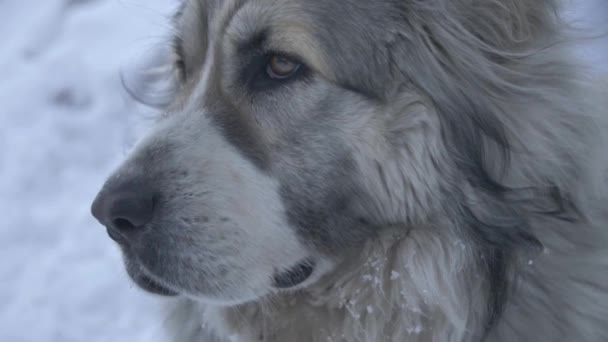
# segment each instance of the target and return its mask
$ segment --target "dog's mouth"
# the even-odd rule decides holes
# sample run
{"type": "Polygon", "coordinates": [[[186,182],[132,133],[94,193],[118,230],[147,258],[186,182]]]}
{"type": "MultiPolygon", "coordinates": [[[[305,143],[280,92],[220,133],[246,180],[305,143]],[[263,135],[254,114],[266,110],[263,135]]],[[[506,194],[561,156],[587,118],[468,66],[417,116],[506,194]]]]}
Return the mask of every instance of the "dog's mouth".
{"type": "MultiPolygon", "coordinates": [[[[143,290],[152,294],[163,296],[177,296],[181,294],[171,286],[167,286],[163,280],[152,274],[143,266],[142,262],[135,254],[128,244],[122,244],[120,236],[112,236],[112,231],[108,230],[108,234],[117,241],[123,252],[126,269],[129,276],[136,285],[143,290]]],[[[277,289],[292,289],[297,287],[302,284],[312,276],[315,270],[316,262],[311,259],[304,259],[292,267],[281,271],[276,270],[271,278],[272,282],[271,286],[277,289]]]]}
{"type": "Polygon", "coordinates": [[[138,260],[132,256],[128,248],[121,246],[123,251],[126,270],[128,275],[137,286],[143,290],[150,293],[162,296],[176,296],[180,294],[178,292],[162,284],[146,273],[148,273],[143,268],[138,260]]]}
{"type": "MultiPolygon", "coordinates": [[[[306,260],[289,269],[286,271],[274,273],[273,282],[273,287],[280,289],[287,289],[295,287],[306,281],[313,274],[315,265],[313,261],[306,260]]],[[[150,293],[163,296],[177,296],[179,293],[162,285],[150,277],[142,273],[132,276],[133,281],[142,289],[150,293]]]]}
{"type": "Polygon", "coordinates": [[[295,266],[291,268],[286,271],[280,272],[275,273],[273,280],[273,284],[275,288],[282,289],[287,289],[292,288],[302,283],[308,279],[312,274],[314,270],[315,265],[314,261],[310,260],[306,260],[299,263],[295,266]]]}
{"type": "MultiPolygon", "coordinates": [[[[306,260],[299,263],[286,271],[280,272],[276,272],[273,278],[273,287],[280,289],[288,289],[293,288],[301,284],[311,277],[314,271],[315,263],[310,260],[306,260]]],[[[179,295],[179,293],[161,284],[144,273],[139,272],[136,274],[131,274],[131,277],[137,286],[146,291],[153,294],[170,297],[179,295]]]]}
{"type": "Polygon", "coordinates": [[[135,277],[132,277],[134,282],[142,289],[150,293],[162,296],[176,296],[180,294],[160,284],[151,278],[143,274],[140,274],[135,277]]]}

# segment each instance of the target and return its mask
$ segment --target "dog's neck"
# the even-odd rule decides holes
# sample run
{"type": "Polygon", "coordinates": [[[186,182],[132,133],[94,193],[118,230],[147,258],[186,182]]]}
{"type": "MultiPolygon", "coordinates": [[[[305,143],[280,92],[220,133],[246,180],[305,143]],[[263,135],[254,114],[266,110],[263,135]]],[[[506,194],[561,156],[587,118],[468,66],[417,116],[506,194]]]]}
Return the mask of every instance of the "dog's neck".
{"type": "MultiPolygon", "coordinates": [[[[474,250],[462,241],[443,234],[432,227],[422,227],[408,231],[398,227],[386,230],[382,235],[367,243],[362,250],[312,287],[292,293],[282,293],[266,299],[232,308],[215,308],[192,304],[188,317],[173,318],[179,320],[196,321],[190,326],[198,329],[202,325],[224,339],[234,337],[236,341],[289,341],[293,342],[330,341],[446,341],[454,336],[464,337],[482,333],[484,323],[481,319],[486,312],[474,312],[472,308],[486,308],[478,303],[470,303],[471,298],[484,302],[484,285],[482,276],[470,279],[471,275],[479,274],[474,261],[474,250]]],[[[200,341],[183,338],[179,341],[200,341]]]]}

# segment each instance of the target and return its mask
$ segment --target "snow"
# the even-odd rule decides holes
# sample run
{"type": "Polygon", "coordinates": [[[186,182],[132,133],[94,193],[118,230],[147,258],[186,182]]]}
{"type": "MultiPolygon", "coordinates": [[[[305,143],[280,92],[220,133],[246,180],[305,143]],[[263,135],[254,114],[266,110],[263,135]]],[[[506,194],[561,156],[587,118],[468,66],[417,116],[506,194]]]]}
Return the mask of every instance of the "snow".
{"type": "MultiPolygon", "coordinates": [[[[160,299],[145,294],[133,286],[124,273],[119,251],[89,214],[90,203],[105,178],[123,157],[146,122],[147,113],[126,95],[120,83],[119,70],[128,73],[137,67],[137,61],[154,54],[155,49],[165,41],[169,32],[168,17],[176,4],[174,0],[0,0],[0,76],[0,209],[0,341],[22,342],[122,342],[163,341],[162,327],[164,319],[157,309],[160,299]]],[[[588,22],[599,23],[608,22],[608,3],[604,0],[586,0],[582,6],[588,22]]],[[[581,50],[581,55],[608,70],[608,38],[592,42],[593,48],[581,50]]]]}
{"type": "Polygon", "coordinates": [[[90,1],[79,0],[0,0],[0,76],[0,205],[2,215],[0,222],[0,341],[29,341],[69,342],[100,341],[162,341],[162,318],[158,317],[158,300],[137,290],[126,277],[118,250],[89,213],[90,202],[106,177],[135,139],[134,124],[142,119],[141,110],[125,95],[120,82],[119,70],[127,71],[142,52],[150,51],[163,42],[168,30],[166,19],[173,5],[169,0],[90,1]]]}

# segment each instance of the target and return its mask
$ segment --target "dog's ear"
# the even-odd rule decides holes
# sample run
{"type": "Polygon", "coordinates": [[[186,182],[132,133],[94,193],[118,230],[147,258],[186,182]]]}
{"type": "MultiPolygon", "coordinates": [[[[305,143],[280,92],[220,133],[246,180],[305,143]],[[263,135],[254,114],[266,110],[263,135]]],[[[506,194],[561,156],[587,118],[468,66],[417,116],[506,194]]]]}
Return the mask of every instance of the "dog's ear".
{"type": "Polygon", "coordinates": [[[436,24],[444,30],[451,32],[479,48],[490,51],[512,52],[524,50],[540,40],[550,40],[556,36],[559,27],[563,27],[563,23],[559,21],[560,0],[407,0],[404,8],[409,21],[419,24],[426,22],[431,31],[436,24]]]}
{"type": "MultiPolygon", "coordinates": [[[[528,57],[535,54],[559,39],[559,30],[562,26],[558,13],[558,0],[408,0],[402,4],[405,42],[400,50],[395,50],[393,60],[406,61],[398,66],[407,79],[425,93],[437,108],[447,131],[452,127],[456,130],[455,137],[462,140],[462,146],[476,146],[483,150],[487,138],[502,148],[506,160],[510,144],[507,131],[508,121],[518,119],[505,112],[505,107],[511,107],[513,101],[525,102],[534,96],[538,98],[548,95],[541,92],[548,72],[541,67],[536,68],[528,57]]],[[[474,154],[481,160],[483,153],[478,151],[474,154]]],[[[460,151],[462,155],[472,151],[460,151]]]]}
{"type": "MultiPolygon", "coordinates": [[[[462,198],[474,198],[471,203],[457,209],[461,212],[469,209],[475,236],[491,245],[497,244],[514,246],[534,244],[534,238],[528,235],[527,223],[520,220],[521,202],[515,203],[514,198],[534,199],[542,197],[551,203],[546,211],[560,211],[567,201],[560,191],[549,186],[529,191],[504,181],[511,168],[514,147],[521,147],[517,127],[525,127],[529,120],[526,111],[513,108],[529,108],[529,104],[553,101],[556,90],[548,90],[547,81],[559,69],[561,78],[566,68],[551,68],[561,60],[539,52],[559,38],[558,0],[407,0],[403,5],[402,45],[390,51],[397,55],[391,59],[401,61],[397,66],[411,84],[430,100],[440,123],[440,135],[447,155],[460,175],[466,181],[470,193],[462,194],[462,198]]],[[[456,198],[453,203],[465,203],[469,200],[456,198]]],[[[535,186],[536,182],[532,179],[529,183],[535,186]]]]}
{"type": "Polygon", "coordinates": [[[470,32],[481,39],[484,43],[494,47],[515,47],[520,44],[551,36],[555,33],[558,10],[558,1],[553,0],[441,0],[455,18],[470,32]]]}

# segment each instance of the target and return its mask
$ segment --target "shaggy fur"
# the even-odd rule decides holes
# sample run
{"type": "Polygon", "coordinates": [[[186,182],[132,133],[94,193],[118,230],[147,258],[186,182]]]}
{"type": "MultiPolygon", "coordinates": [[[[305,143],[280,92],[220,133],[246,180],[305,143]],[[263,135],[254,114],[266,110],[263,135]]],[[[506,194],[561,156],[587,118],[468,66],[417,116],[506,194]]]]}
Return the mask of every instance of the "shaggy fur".
{"type": "MultiPolygon", "coordinates": [[[[139,237],[128,236],[121,244],[133,280],[182,295],[173,301],[168,325],[173,342],[265,341],[269,342],[492,341],[608,341],[608,198],[607,185],[608,101],[600,102],[608,87],[583,77],[570,52],[557,0],[314,0],[238,1],[188,0],[176,17],[176,88],[157,126],[109,181],[96,201],[97,207],[126,180],[143,179],[158,194],[153,220],[139,237]],[[248,71],[258,49],[295,56],[307,67],[302,79],[273,87],[248,71]],[[304,260],[316,266],[311,277],[291,289],[275,289],[268,280],[304,260]]],[[[94,208],[97,217],[109,228],[113,224],[94,208]]]]}

